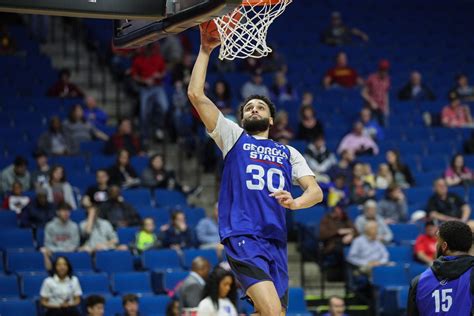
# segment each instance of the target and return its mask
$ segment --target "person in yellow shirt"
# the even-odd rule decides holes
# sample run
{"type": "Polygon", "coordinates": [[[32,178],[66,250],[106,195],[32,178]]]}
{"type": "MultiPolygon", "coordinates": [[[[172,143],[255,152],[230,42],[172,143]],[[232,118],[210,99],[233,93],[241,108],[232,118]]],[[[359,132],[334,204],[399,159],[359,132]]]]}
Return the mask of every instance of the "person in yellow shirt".
{"type": "Polygon", "coordinates": [[[143,219],[142,225],[140,230],[137,234],[135,240],[135,244],[136,248],[141,252],[148,250],[152,248],[157,248],[159,245],[159,241],[155,233],[155,223],[153,218],[148,217],[143,219]]]}

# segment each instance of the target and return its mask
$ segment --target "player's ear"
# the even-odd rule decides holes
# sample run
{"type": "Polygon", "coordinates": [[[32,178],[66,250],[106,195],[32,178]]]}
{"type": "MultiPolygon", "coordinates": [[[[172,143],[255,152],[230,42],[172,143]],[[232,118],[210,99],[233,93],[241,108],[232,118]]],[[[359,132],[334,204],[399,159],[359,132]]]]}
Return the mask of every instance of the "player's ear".
{"type": "Polygon", "coordinates": [[[275,125],[274,124],[273,116],[272,118],[270,115],[269,120],[270,127],[271,126],[275,125]]]}

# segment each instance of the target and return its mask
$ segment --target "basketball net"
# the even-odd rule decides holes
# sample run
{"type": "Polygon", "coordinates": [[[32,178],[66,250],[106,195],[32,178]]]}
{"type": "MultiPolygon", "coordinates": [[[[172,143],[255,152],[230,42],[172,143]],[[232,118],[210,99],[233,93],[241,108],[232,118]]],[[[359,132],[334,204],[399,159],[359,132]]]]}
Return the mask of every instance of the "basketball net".
{"type": "Polygon", "coordinates": [[[293,0],[243,0],[243,4],[229,14],[214,19],[221,39],[221,45],[219,55],[219,59],[233,60],[238,57],[243,59],[248,57],[259,58],[267,56],[272,50],[267,44],[266,40],[269,27],[274,20],[283,13],[286,8],[293,0]]]}

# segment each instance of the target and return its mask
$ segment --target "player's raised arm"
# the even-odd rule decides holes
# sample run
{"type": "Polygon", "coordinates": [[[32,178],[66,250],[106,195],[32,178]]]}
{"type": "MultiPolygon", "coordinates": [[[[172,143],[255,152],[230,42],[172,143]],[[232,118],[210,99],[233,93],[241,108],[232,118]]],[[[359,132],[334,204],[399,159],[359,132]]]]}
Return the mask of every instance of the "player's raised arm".
{"type": "Polygon", "coordinates": [[[199,53],[192,72],[190,82],[188,88],[188,96],[192,104],[199,114],[200,117],[208,131],[213,131],[216,127],[219,111],[217,107],[204,93],[204,85],[205,85],[207,69],[211,52],[216,47],[220,45],[220,39],[209,36],[201,26],[201,45],[199,53]]]}

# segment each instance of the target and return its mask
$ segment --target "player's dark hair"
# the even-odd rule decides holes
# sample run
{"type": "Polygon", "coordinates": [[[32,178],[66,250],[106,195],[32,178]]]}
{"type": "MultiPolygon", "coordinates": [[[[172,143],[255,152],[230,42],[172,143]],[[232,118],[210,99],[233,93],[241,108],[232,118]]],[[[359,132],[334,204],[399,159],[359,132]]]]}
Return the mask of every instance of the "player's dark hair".
{"type": "Polygon", "coordinates": [[[129,302],[137,302],[137,304],[139,300],[137,295],[135,294],[127,294],[122,297],[122,305],[124,306],[129,302]]]}
{"type": "Polygon", "coordinates": [[[203,298],[210,297],[216,310],[220,309],[219,308],[219,302],[218,304],[219,296],[219,286],[222,280],[227,276],[231,278],[232,282],[230,290],[227,296],[227,298],[231,301],[234,306],[236,306],[237,300],[237,288],[235,280],[233,273],[222,268],[218,266],[210,273],[203,294],[203,298]]]}
{"type": "Polygon", "coordinates": [[[245,99],[239,107],[239,116],[241,121],[243,118],[243,110],[246,104],[250,101],[254,99],[260,100],[264,102],[269,108],[271,117],[275,119],[276,109],[276,108],[274,104],[268,97],[261,95],[251,95],[245,99]]]}
{"type": "Polygon", "coordinates": [[[86,300],[85,304],[86,308],[92,307],[91,308],[99,304],[105,304],[105,298],[99,295],[90,295],[86,300]]]}
{"type": "Polygon", "coordinates": [[[468,252],[472,246],[473,234],[470,227],[466,224],[462,222],[458,221],[448,221],[443,223],[439,227],[439,237],[446,242],[449,250],[451,251],[468,252]]]}

